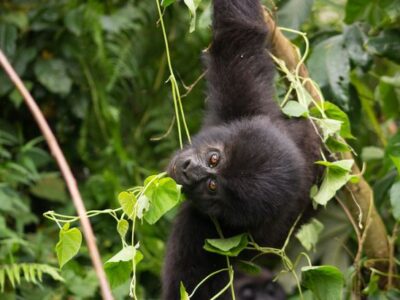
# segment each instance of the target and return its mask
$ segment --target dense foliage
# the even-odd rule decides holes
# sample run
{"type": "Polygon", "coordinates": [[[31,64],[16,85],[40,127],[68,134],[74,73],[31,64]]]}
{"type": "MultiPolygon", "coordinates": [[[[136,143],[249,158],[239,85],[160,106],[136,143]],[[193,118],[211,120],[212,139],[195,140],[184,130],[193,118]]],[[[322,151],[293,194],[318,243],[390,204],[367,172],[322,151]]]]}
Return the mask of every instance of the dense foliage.
{"type": "MultiPolygon", "coordinates": [[[[77,178],[88,209],[103,209],[119,207],[117,194],[131,187],[143,185],[144,178],[163,171],[172,152],[179,147],[178,137],[174,126],[174,110],[171,93],[166,82],[170,75],[155,1],[100,1],[53,0],[43,1],[6,0],[0,2],[0,47],[9,58],[40,106],[55,132],[77,178]]],[[[336,104],[348,114],[354,139],[348,141],[359,155],[358,160],[366,163],[365,177],[374,188],[375,202],[390,235],[400,220],[400,135],[397,131],[400,115],[400,8],[396,0],[375,1],[371,0],[289,0],[276,2],[279,9],[276,16],[279,26],[305,31],[310,42],[310,55],[307,62],[312,78],[320,85],[326,99],[336,104]]],[[[32,117],[4,72],[0,71],[0,271],[7,276],[0,287],[0,297],[6,299],[57,299],[70,294],[78,299],[98,297],[98,284],[84,244],[78,255],[59,271],[55,247],[59,238],[58,228],[41,215],[50,210],[75,215],[74,210],[57,167],[50,154],[32,117]]],[[[164,16],[175,74],[181,93],[190,132],[195,132],[199,126],[204,102],[203,80],[192,86],[202,74],[200,55],[210,42],[210,2],[196,0],[190,12],[192,1],[164,1],[164,16]]],[[[349,274],[353,258],[347,252],[357,252],[357,240],[342,209],[331,205],[304,235],[319,236],[317,246],[309,237],[309,255],[316,264],[337,266],[344,274],[349,274]]],[[[173,210],[153,226],[137,221],[136,233],[144,258],[137,267],[138,293],[140,299],[157,298],[160,290],[160,273],[168,227],[175,214],[173,210]]],[[[104,262],[115,255],[121,244],[115,221],[104,215],[91,218],[104,262]]],[[[378,274],[366,272],[363,289],[370,297],[395,297],[394,291],[382,296],[377,285],[378,274]]],[[[116,283],[113,292],[118,300],[127,297],[130,279],[116,283]]],[[[291,33],[289,37],[303,50],[303,38],[291,33]]],[[[279,80],[277,98],[282,98],[287,90],[279,80]]],[[[302,284],[312,290],[312,281],[306,275],[302,284]]],[[[395,239],[394,256],[399,259],[399,241],[395,239]]],[[[285,285],[294,286],[290,278],[281,277],[285,285]]],[[[310,268],[306,274],[317,271],[310,268]]]]}

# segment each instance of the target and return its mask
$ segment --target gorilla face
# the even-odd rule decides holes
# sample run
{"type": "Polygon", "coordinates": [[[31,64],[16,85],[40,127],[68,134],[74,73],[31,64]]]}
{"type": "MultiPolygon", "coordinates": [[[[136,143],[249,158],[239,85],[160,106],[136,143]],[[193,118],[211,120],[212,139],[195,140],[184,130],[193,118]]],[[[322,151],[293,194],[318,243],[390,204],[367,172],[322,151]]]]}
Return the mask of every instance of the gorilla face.
{"type": "Polygon", "coordinates": [[[231,226],[240,226],[245,223],[249,223],[247,216],[252,215],[254,226],[265,220],[265,216],[275,217],[277,210],[288,201],[294,201],[305,189],[302,179],[305,165],[303,156],[294,143],[279,129],[264,118],[254,118],[246,121],[234,122],[227,125],[204,128],[200,133],[193,138],[193,143],[177,153],[173,158],[168,168],[168,174],[183,186],[183,191],[199,210],[207,214],[220,219],[231,226]]]}

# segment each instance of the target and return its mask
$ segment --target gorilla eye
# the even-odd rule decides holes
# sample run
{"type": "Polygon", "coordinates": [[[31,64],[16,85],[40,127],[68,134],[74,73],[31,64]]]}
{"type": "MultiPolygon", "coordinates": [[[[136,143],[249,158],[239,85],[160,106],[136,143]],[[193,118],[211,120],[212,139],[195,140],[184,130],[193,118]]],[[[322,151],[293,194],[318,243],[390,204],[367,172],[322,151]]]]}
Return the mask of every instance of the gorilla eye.
{"type": "Polygon", "coordinates": [[[209,179],[207,185],[208,185],[208,189],[212,192],[215,192],[217,189],[217,181],[214,179],[209,179]]]}
{"type": "Polygon", "coordinates": [[[209,158],[209,167],[213,168],[217,166],[219,162],[220,157],[218,153],[217,152],[213,152],[213,154],[212,152],[209,158]]]}

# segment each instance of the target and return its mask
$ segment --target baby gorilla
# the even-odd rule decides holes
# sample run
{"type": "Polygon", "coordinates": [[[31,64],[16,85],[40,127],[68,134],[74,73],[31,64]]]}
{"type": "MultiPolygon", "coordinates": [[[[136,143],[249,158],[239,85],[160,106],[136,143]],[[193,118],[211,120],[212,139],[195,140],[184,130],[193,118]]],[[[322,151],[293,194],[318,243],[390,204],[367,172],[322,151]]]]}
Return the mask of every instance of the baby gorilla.
{"type": "MultiPolygon", "coordinates": [[[[218,221],[226,238],[246,231],[262,246],[280,247],[297,217],[310,206],[309,192],[317,177],[318,168],[313,163],[320,158],[320,140],[310,123],[303,119],[286,119],[273,99],[273,85],[274,67],[266,50],[267,30],[263,17],[263,11],[259,0],[214,0],[213,33],[212,45],[206,57],[208,91],[207,108],[202,129],[193,139],[192,144],[188,145],[174,156],[168,169],[169,175],[182,185],[188,200],[183,205],[174,225],[168,244],[163,276],[163,300],[178,300],[181,281],[190,293],[199,282],[212,272],[226,267],[225,257],[207,252],[203,248],[205,238],[219,238],[210,216],[218,221]]],[[[228,282],[228,275],[224,272],[212,277],[199,288],[192,299],[209,299],[223,288],[228,282]]],[[[221,298],[229,299],[230,295],[226,292],[221,298]]]]}

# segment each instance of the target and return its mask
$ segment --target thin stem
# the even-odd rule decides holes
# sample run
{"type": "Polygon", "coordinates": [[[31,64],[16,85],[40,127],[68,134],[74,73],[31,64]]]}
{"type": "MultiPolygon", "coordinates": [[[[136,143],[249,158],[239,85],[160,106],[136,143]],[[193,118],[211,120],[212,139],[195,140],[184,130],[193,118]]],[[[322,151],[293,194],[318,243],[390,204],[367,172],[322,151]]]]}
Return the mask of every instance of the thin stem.
{"type": "Polygon", "coordinates": [[[203,284],[209,279],[214,276],[220,273],[225,271],[229,271],[229,268],[223,268],[225,269],[221,269],[214,272],[205,277],[203,280],[202,279],[198,285],[197,285],[189,296],[189,298],[193,297],[193,296],[198,289],[203,284]]]}
{"type": "Polygon", "coordinates": [[[190,144],[191,141],[189,132],[185,117],[182,103],[179,89],[173,69],[171,59],[168,40],[165,28],[163,17],[161,10],[160,4],[158,0],[156,0],[157,8],[163,36],[165,48],[168,67],[170,74],[169,80],[171,85],[171,89],[173,98],[175,113],[177,124],[180,145],[181,149],[183,147],[181,127],[180,123],[182,119],[182,121],[187,138],[190,144]]]}
{"type": "MultiPolygon", "coordinates": [[[[214,300],[216,299],[224,293],[231,285],[232,288],[233,284],[233,276],[231,276],[229,281],[227,285],[214,296],[209,300],[214,300]]],[[[230,266],[230,268],[229,272],[233,272],[232,268],[230,266]]],[[[235,299],[233,293],[233,299],[235,299]]]]}
{"type": "Polygon", "coordinates": [[[17,74],[8,61],[6,57],[0,49],[0,63],[11,80],[15,85],[23,97],[26,103],[40,128],[47,143],[59,167],[64,178],[75,207],[78,213],[92,262],[99,280],[103,299],[112,300],[113,298],[103,267],[99,252],[96,243],[95,238],[89,219],[86,215],[86,210],[80,193],[78,189],[76,181],[61,149],[43,114],[35,101],[17,74]]]}
{"type": "MultiPolygon", "coordinates": [[[[225,256],[228,269],[229,269],[229,275],[230,281],[231,287],[230,285],[232,298],[234,300],[236,299],[233,284],[232,284],[234,277],[234,271],[231,265],[230,260],[228,256],[225,256]]],[[[224,236],[222,230],[219,223],[215,218],[211,217],[210,217],[214,224],[218,234],[219,234],[220,238],[222,238],[223,240],[224,236]]],[[[230,286],[228,285],[226,288],[227,288],[230,286]]],[[[224,288],[222,291],[223,291],[226,289],[224,288]]],[[[220,293],[216,294],[219,295],[220,295],[220,293]]],[[[214,299],[213,297],[212,299],[214,299]]]]}

